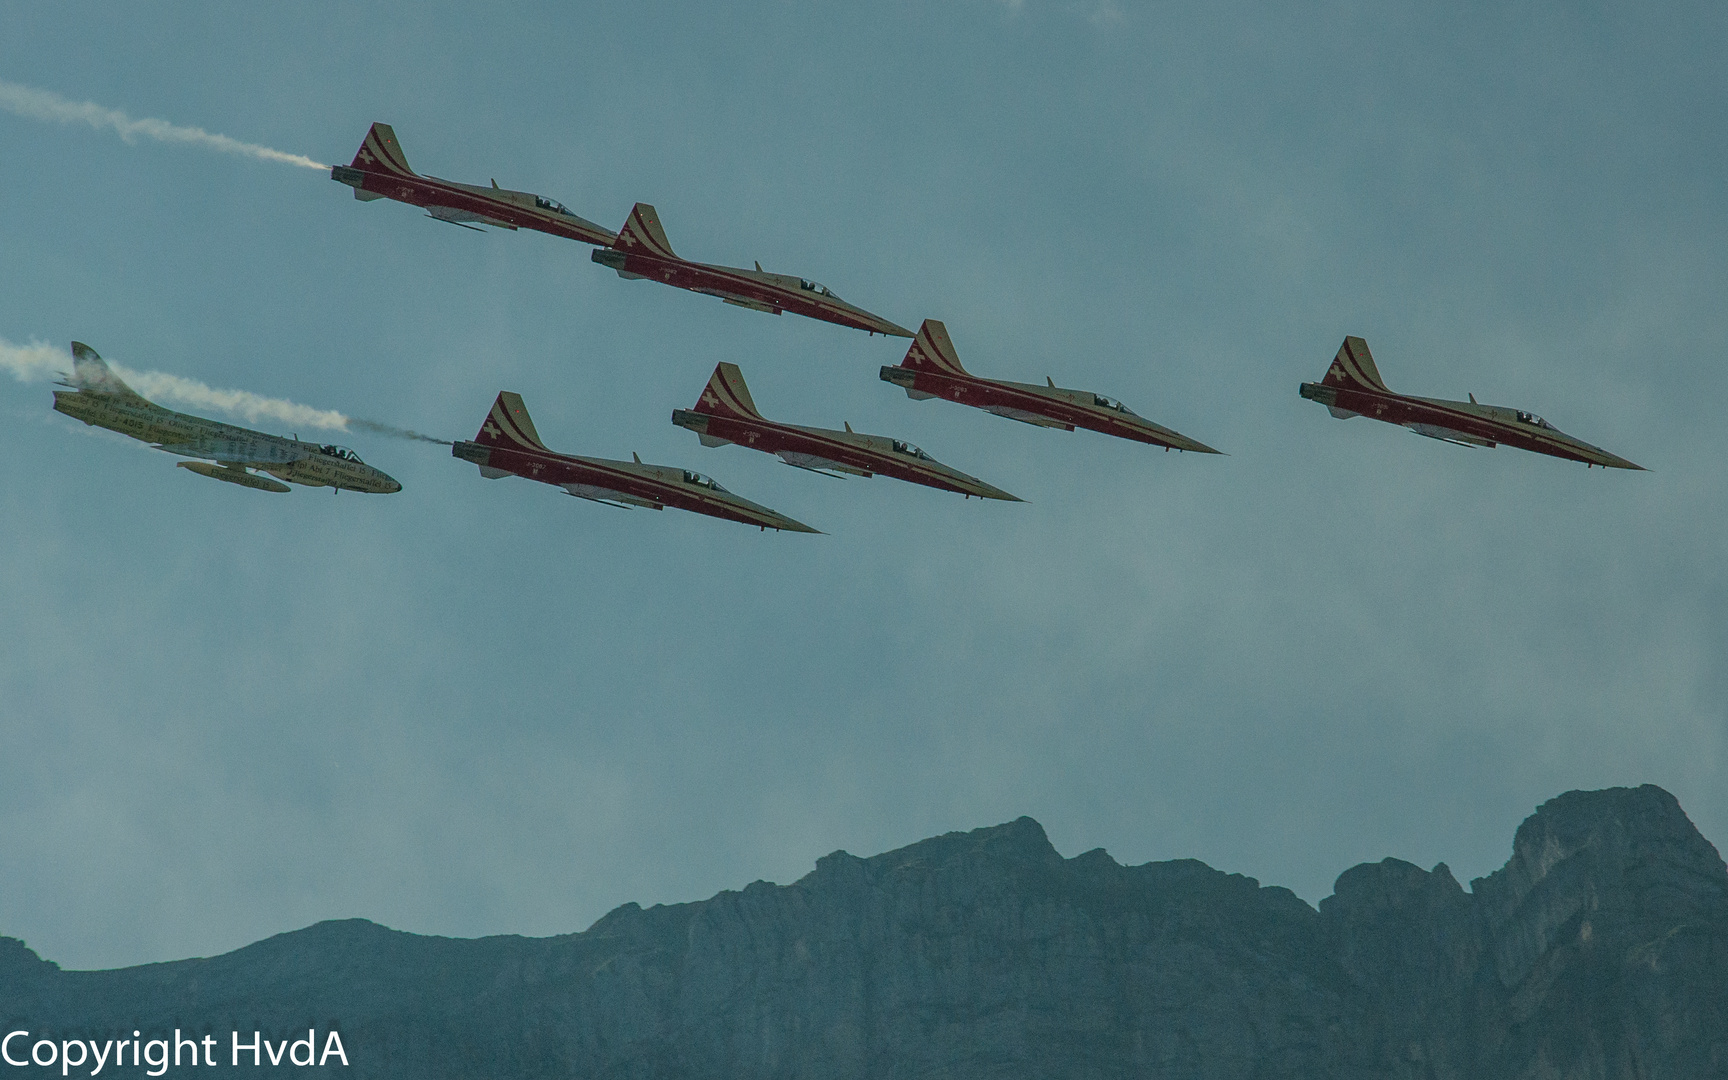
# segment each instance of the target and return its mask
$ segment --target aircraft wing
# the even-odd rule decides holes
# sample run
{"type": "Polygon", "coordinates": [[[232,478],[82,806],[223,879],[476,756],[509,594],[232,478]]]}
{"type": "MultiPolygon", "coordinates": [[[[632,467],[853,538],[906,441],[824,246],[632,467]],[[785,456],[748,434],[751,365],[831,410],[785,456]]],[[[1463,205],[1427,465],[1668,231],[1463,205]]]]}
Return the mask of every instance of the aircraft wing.
{"type": "Polygon", "coordinates": [[[428,204],[425,208],[428,212],[428,216],[453,224],[482,224],[513,231],[517,230],[518,226],[474,211],[436,204],[428,204]]]}
{"type": "Polygon", "coordinates": [[[260,435],[254,438],[206,438],[178,444],[161,444],[156,448],[181,456],[250,465],[277,465],[305,459],[311,455],[309,451],[288,440],[260,435]]]}

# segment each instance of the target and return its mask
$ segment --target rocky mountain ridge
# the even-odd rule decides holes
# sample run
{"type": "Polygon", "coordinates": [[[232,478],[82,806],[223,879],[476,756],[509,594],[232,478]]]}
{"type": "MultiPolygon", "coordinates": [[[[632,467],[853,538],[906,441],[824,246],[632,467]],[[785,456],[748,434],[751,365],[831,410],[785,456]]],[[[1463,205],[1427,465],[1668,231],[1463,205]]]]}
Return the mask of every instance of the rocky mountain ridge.
{"type": "Polygon", "coordinates": [[[339,1029],[354,1077],[831,1077],[1536,1078],[1728,1078],[1728,867],[1665,790],[1648,787],[1565,794],[1546,803],[1518,829],[1509,863],[1465,890],[1442,863],[1430,872],[1393,858],[1348,869],[1317,911],[1288,891],[1187,860],[1121,866],[1100,849],[1064,860],[1032,819],[938,837],[866,859],[836,851],[793,885],[756,884],[697,903],[616,909],[582,933],[546,938],[421,938],[358,920],[323,923],[216,957],[109,971],[61,971],[13,939],[0,938],[0,1023],[55,1038],[128,1036],[133,1028],[216,1035],[224,1065],[231,1030],[273,1038],[339,1029]]]}

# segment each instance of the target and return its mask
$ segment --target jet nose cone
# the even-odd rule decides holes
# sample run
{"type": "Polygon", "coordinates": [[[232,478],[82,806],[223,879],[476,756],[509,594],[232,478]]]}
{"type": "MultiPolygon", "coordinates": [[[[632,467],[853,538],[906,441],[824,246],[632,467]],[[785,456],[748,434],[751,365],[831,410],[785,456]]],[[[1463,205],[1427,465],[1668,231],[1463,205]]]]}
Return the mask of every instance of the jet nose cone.
{"type": "Polygon", "coordinates": [[[383,491],[386,493],[399,493],[402,489],[402,485],[397,481],[392,478],[386,478],[384,482],[383,491]]]}
{"type": "Polygon", "coordinates": [[[1022,499],[992,485],[977,480],[969,493],[978,497],[1005,501],[1022,502],[1022,499]]]}
{"type": "Polygon", "coordinates": [[[771,510],[767,510],[764,515],[765,520],[760,521],[762,527],[785,531],[820,534],[820,531],[787,516],[771,510]]]}
{"type": "Polygon", "coordinates": [[[915,337],[914,333],[886,319],[861,309],[855,309],[866,329],[887,336],[894,336],[910,338],[915,337]]]}
{"type": "Polygon", "coordinates": [[[1571,438],[1572,447],[1586,463],[1605,468],[1615,468],[1636,471],[1648,471],[1643,467],[1594,445],[1571,438]]]}
{"type": "Polygon", "coordinates": [[[1161,432],[1162,439],[1168,442],[1170,448],[1188,452],[1222,455],[1222,452],[1198,441],[1166,429],[1161,432]]]}

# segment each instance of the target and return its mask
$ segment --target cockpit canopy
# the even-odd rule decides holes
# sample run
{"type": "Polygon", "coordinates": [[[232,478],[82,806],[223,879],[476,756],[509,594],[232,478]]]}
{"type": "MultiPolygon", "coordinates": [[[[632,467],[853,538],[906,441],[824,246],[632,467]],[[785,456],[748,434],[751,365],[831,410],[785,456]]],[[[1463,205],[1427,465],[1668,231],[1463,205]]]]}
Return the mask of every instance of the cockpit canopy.
{"type": "Polygon", "coordinates": [[[800,288],[805,291],[810,291],[822,296],[829,297],[833,296],[832,292],[822,284],[804,279],[800,279],[800,288]]]}
{"type": "Polygon", "coordinates": [[[895,452],[907,455],[922,460],[931,461],[935,460],[924,451],[912,444],[894,439],[892,446],[895,452]]]}
{"type": "Polygon", "coordinates": [[[1516,418],[1520,422],[1532,425],[1539,428],[1552,430],[1552,425],[1540,417],[1532,413],[1521,411],[1516,411],[1516,418]]]}
{"type": "Polygon", "coordinates": [[[717,492],[725,493],[728,491],[711,478],[696,472],[684,470],[683,475],[684,482],[710,489],[717,492]]]}
{"type": "Polygon", "coordinates": [[[576,216],[560,203],[542,196],[536,195],[535,200],[537,207],[566,216],[576,216]]]}
{"type": "Polygon", "coordinates": [[[359,463],[362,461],[354,451],[346,447],[336,445],[326,444],[319,447],[320,453],[343,460],[359,463]]]}
{"type": "Polygon", "coordinates": [[[1100,407],[1108,408],[1127,415],[1137,415],[1119,401],[1102,395],[1094,394],[1094,404],[1100,407]]]}

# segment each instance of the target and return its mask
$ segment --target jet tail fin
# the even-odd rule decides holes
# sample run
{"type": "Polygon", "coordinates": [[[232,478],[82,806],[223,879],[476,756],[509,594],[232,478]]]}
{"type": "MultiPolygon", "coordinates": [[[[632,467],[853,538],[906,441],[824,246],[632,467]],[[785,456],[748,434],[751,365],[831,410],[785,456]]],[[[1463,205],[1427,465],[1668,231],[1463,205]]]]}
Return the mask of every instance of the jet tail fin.
{"type": "Polygon", "coordinates": [[[78,390],[110,395],[140,402],[146,401],[116,375],[96,352],[84,343],[73,341],[70,346],[74,359],[74,369],[71,382],[78,390]]]}
{"type": "Polygon", "coordinates": [[[1374,391],[1390,393],[1379,374],[1365,340],[1359,337],[1347,336],[1322,381],[1321,385],[1330,387],[1374,391]]]}
{"type": "Polygon", "coordinates": [[[741,419],[760,419],[761,415],[755,406],[739,366],[722,361],[716,368],[693,410],[711,415],[741,419]]]}
{"type": "Polygon", "coordinates": [[[932,319],[925,319],[900,366],[907,368],[931,371],[951,375],[967,375],[958,358],[955,348],[943,323],[932,319]]]}
{"type": "Polygon", "coordinates": [[[483,446],[513,449],[529,448],[543,450],[547,449],[538,435],[521,396],[513,392],[501,390],[473,442],[483,446]]]}
{"type": "Polygon", "coordinates": [[[352,162],[351,168],[375,172],[389,172],[410,176],[418,175],[409,166],[391,125],[374,122],[352,162]]]}
{"type": "Polygon", "coordinates": [[[674,259],[678,258],[670,246],[655,209],[652,205],[640,202],[635,205],[611,247],[618,250],[674,259]]]}

